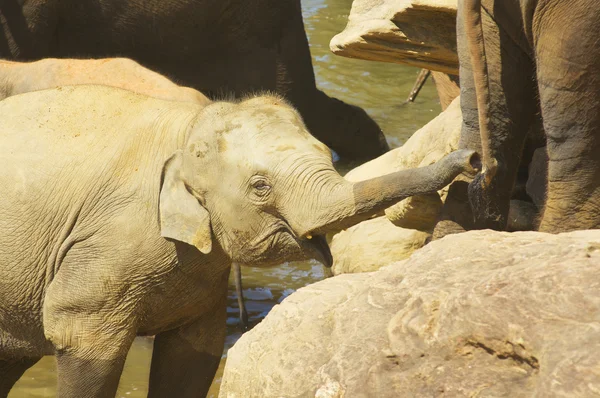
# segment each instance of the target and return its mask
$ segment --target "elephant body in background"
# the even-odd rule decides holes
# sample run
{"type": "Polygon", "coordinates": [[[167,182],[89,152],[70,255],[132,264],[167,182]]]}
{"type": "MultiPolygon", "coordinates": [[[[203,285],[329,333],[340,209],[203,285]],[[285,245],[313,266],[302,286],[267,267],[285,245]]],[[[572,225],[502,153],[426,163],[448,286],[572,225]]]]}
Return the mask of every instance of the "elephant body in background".
{"type": "Polygon", "coordinates": [[[459,230],[475,228],[505,229],[511,195],[513,191],[528,132],[543,128],[546,138],[548,158],[547,191],[546,200],[539,224],[540,231],[556,232],[600,227],[600,61],[600,39],[600,3],[594,0],[525,0],[511,1],[489,0],[467,0],[459,2],[457,24],[463,122],[460,148],[482,149],[483,173],[475,178],[468,187],[460,181],[451,187],[446,210],[438,227],[442,231],[448,226],[459,230]],[[459,203],[468,197],[471,211],[451,209],[451,204],[459,203]]]}
{"type": "Polygon", "coordinates": [[[186,86],[192,87],[214,99],[233,95],[238,98],[252,93],[268,91],[280,94],[299,110],[310,132],[345,159],[369,159],[380,155],[389,149],[382,132],[364,110],[330,97],[317,89],[301,13],[300,0],[223,0],[29,0],[23,1],[7,0],[0,3],[1,24],[0,39],[0,59],[31,60],[50,57],[70,58],[87,57],[101,58],[125,56],[186,86]]]}
{"type": "Polygon", "coordinates": [[[179,86],[163,76],[143,67],[133,60],[125,58],[97,59],[55,59],[51,58],[33,62],[17,62],[0,60],[0,99],[23,93],[70,85],[93,84],[105,85],[124,89],[160,99],[196,103],[202,105],[206,105],[210,103],[209,99],[197,90],[186,87],[179,86]]]}
{"type": "Polygon", "coordinates": [[[271,96],[250,98],[240,102],[215,102],[208,105],[161,100],[107,86],[80,85],[62,87],[17,95],[0,101],[0,184],[3,188],[0,205],[0,398],[5,396],[24,371],[44,355],[57,355],[59,397],[101,397],[114,396],[128,349],[136,335],[155,335],[150,374],[149,396],[202,396],[208,389],[221,356],[225,334],[227,280],[232,261],[251,266],[265,266],[312,257],[330,266],[332,259],[324,234],[359,222],[405,197],[438,190],[477,161],[471,151],[454,152],[433,165],[354,183],[346,181],[334,170],[329,149],[309,134],[299,114],[280,98],[271,96]]]}

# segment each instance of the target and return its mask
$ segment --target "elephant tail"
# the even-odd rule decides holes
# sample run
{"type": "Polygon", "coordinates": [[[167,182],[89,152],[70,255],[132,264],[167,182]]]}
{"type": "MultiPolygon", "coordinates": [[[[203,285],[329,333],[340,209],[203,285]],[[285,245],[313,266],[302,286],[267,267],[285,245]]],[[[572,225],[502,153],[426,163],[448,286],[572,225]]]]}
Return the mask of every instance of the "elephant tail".
{"type": "Polygon", "coordinates": [[[497,170],[497,160],[491,156],[490,139],[490,118],[489,114],[490,102],[490,98],[489,79],[483,33],[481,0],[464,0],[465,20],[465,30],[475,86],[477,102],[480,133],[482,148],[482,168],[483,180],[486,186],[489,186],[497,170]]]}

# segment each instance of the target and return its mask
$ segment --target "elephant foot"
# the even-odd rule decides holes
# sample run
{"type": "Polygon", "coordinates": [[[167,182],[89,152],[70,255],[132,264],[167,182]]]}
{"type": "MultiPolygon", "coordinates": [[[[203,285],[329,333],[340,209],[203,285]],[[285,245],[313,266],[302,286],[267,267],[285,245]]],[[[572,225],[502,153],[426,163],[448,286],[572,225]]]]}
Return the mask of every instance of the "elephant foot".
{"type": "Polygon", "coordinates": [[[430,241],[438,240],[448,235],[464,232],[466,231],[461,225],[456,222],[449,220],[442,220],[437,223],[432,235],[430,241]]]}
{"type": "Polygon", "coordinates": [[[536,205],[528,201],[518,200],[510,200],[510,208],[508,216],[507,231],[511,232],[518,231],[530,231],[537,230],[537,226],[539,222],[539,211],[536,205]]]}
{"type": "Polygon", "coordinates": [[[509,198],[504,198],[498,193],[503,191],[499,189],[495,186],[494,179],[490,182],[485,181],[486,177],[482,174],[478,174],[468,186],[468,200],[472,210],[474,229],[491,229],[501,231],[506,230],[509,208],[509,198]]]}
{"type": "Polygon", "coordinates": [[[468,182],[464,181],[455,181],[450,185],[447,197],[433,232],[431,240],[436,240],[448,235],[467,231],[474,228],[473,221],[473,215],[469,204],[468,195],[468,182]]]}
{"type": "Polygon", "coordinates": [[[539,231],[554,234],[577,230],[596,229],[600,228],[600,206],[594,206],[595,210],[591,211],[588,209],[572,209],[565,211],[554,211],[551,209],[546,208],[543,216],[540,222],[539,231]]]}

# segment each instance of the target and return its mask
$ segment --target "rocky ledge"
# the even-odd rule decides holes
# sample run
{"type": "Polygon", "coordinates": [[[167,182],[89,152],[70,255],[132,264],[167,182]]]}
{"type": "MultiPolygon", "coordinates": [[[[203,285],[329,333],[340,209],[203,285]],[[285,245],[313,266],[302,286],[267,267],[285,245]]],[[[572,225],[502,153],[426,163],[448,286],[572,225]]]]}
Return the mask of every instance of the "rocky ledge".
{"type": "Polygon", "coordinates": [[[489,231],[473,231],[443,238],[426,246],[407,259],[370,273],[340,275],[301,289],[276,306],[262,322],[241,338],[229,352],[220,397],[355,397],[508,396],[513,397],[596,396],[600,391],[600,231],[584,231],[555,235],[534,232],[504,233],[489,231]]]}
{"type": "Polygon", "coordinates": [[[458,59],[456,47],[456,20],[457,0],[354,0],[346,28],[331,40],[330,48],[335,54],[348,57],[387,62],[401,63],[458,76],[458,59]]]}

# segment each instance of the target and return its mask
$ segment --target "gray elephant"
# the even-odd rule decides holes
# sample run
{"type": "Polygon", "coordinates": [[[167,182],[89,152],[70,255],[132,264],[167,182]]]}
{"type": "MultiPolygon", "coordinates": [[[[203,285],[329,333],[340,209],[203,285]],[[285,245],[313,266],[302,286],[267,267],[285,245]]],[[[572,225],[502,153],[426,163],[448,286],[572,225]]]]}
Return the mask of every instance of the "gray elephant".
{"type": "Polygon", "coordinates": [[[155,335],[149,386],[150,397],[186,397],[206,394],[222,353],[225,334],[227,279],[232,261],[252,266],[267,266],[287,261],[314,258],[328,265],[333,261],[323,234],[356,223],[407,196],[435,191],[478,162],[472,151],[454,152],[430,167],[403,171],[358,183],[349,183],[333,170],[330,150],[308,133],[298,113],[278,97],[255,97],[238,103],[216,102],[204,107],[188,103],[165,101],[110,87],[81,85],[21,94],[0,101],[0,184],[3,188],[0,205],[0,396],[5,396],[19,377],[43,355],[56,355],[58,367],[58,393],[60,397],[106,397],[115,393],[128,349],[136,335],[155,335]]]}
{"type": "Polygon", "coordinates": [[[232,94],[239,98],[258,91],[274,92],[283,96],[299,110],[310,132],[345,159],[367,160],[378,156],[390,149],[379,127],[364,110],[328,96],[316,88],[310,53],[302,18],[300,0],[146,0],[141,2],[132,0],[5,0],[0,2],[0,58],[31,60],[50,57],[69,58],[91,57],[100,58],[126,56],[149,68],[173,79],[179,84],[191,87],[214,99],[232,94]]]}
{"type": "Polygon", "coordinates": [[[436,231],[481,228],[506,229],[509,206],[520,164],[528,161],[523,152],[528,132],[544,130],[548,160],[546,201],[538,225],[540,231],[555,233],[577,229],[600,228],[600,94],[600,40],[600,2],[592,0],[527,0],[509,1],[487,0],[467,0],[459,2],[457,25],[458,47],[460,61],[461,105],[464,120],[460,147],[482,150],[483,173],[468,185],[464,183],[452,184],[443,218],[436,231]],[[454,206],[468,197],[471,207],[454,206]]]}

